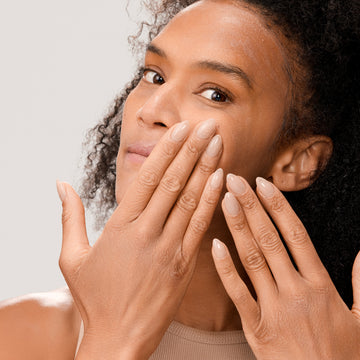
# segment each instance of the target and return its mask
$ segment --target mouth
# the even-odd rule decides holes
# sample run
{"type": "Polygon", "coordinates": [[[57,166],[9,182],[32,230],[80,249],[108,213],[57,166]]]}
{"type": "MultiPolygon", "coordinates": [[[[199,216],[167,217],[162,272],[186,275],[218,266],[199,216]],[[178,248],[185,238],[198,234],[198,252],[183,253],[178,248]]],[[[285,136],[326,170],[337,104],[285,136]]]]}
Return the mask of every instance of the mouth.
{"type": "Polygon", "coordinates": [[[155,146],[155,144],[143,144],[137,143],[129,146],[128,147],[126,153],[126,157],[130,162],[134,163],[139,164],[143,163],[150,154],[153,149],[155,146]]]}

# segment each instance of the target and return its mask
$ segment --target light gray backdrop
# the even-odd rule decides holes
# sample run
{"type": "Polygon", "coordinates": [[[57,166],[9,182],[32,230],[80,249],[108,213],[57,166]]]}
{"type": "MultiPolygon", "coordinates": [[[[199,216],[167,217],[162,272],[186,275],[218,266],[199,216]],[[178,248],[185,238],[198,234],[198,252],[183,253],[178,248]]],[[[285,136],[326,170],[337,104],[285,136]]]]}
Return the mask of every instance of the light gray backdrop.
{"type": "MultiPolygon", "coordinates": [[[[55,184],[56,179],[64,180],[76,185],[80,174],[78,167],[81,153],[81,146],[86,129],[94,125],[106,111],[114,96],[131,77],[135,68],[133,59],[128,49],[127,36],[134,33],[137,27],[134,21],[130,20],[125,10],[125,1],[119,0],[31,0],[0,1],[0,109],[1,129],[0,152],[0,271],[1,277],[0,300],[31,292],[47,291],[66,285],[57,264],[61,245],[61,206],[57,196],[55,184]]],[[[132,4],[131,17],[137,20],[137,4],[132,4]]],[[[89,231],[90,237],[95,236],[89,231]]]]}

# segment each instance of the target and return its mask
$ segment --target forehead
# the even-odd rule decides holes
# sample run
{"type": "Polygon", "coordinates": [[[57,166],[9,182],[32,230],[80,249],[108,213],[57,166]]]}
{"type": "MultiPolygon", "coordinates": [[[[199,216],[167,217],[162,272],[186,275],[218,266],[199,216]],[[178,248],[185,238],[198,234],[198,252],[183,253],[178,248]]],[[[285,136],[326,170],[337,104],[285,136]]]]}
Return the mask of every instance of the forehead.
{"type": "Polygon", "coordinates": [[[263,18],[254,11],[228,1],[221,1],[203,0],[191,5],[174,17],[158,36],[152,41],[169,55],[172,55],[184,64],[209,59],[238,66],[242,68],[256,84],[263,86],[275,86],[274,82],[286,84],[288,82],[285,69],[286,61],[282,47],[275,33],[267,27],[263,18]]]}

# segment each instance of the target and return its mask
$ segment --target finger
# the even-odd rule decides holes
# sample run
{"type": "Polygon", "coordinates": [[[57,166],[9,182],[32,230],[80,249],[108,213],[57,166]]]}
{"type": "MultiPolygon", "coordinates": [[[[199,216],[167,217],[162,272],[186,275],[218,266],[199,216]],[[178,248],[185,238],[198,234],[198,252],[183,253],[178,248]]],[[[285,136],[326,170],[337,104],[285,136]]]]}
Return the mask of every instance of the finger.
{"type": "Polygon", "coordinates": [[[354,300],[352,310],[353,313],[357,318],[360,322],[360,252],[359,252],[356,257],[353,267],[352,274],[353,297],[354,300]]]}
{"type": "Polygon", "coordinates": [[[272,218],[281,233],[288,248],[298,268],[299,273],[304,277],[310,280],[314,280],[314,276],[328,276],[326,271],[317,253],[305,228],[302,223],[281,192],[270,182],[261,178],[257,178],[257,192],[263,205],[272,218]]]}
{"type": "Polygon", "coordinates": [[[215,120],[211,119],[197,126],[194,132],[189,137],[175,158],[169,166],[157,187],[141,217],[145,217],[159,229],[162,229],[166,220],[180,193],[184,187],[193,171],[196,164],[215,133],[216,127],[215,120]]]}
{"type": "Polygon", "coordinates": [[[189,222],[185,232],[177,230],[182,227],[176,225],[174,216],[173,221],[167,223],[164,232],[166,239],[175,239],[174,241],[178,241],[176,239],[180,239],[180,243],[182,247],[182,254],[185,261],[190,261],[196,257],[203,237],[209,226],[213,215],[219,200],[223,185],[223,170],[220,168],[209,178],[198,205],[189,222]]]}
{"type": "Polygon", "coordinates": [[[190,131],[189,121],[185,121],[175,125],[167,131],[154,148],[142,166],[134,182],[128,188],[121,202],[111,217],[110,222],[118,223],[118,220],[131,221],[137,218],[147,205],[150,199],[169,165],[173,160],[186,139],[190,131]]]}
{"type": "Polygon", "coordinates": [[[245,284],[238,274],[227,248],[226,245],[217,239],[213,239],[212,254],[217,271],[225,289],[237,308],[243,324],[243,328],[248,328],[252,329],[256,328],[258,319],[260,318],[259,307],[245,284]]]}
{"type": "MultiPolygon", "coordinates": [[[[166,221],[165,229],[176,229],[176,234],[182,238],[183,238],[188,226],[189,222],[198,206],[201,197],[209,177],[215,170],[221,155],[222,147],[221,135],[216,135],[210,142],[206,150],[202,155],[195,167],[185,187],[179,196],[171,212],[166,221]]],[[[211,186],[208,186],[203,201],[211,201],[214,195],[220,194],[220,190],[218,188],[211,190],[211,186]],[[213,195],[211,191],[215,191],[215,194],[213,195]]],[[[219,169],[215,178],[217,180],[219,176],[222,184],[223,173],[221,169],[221,175],[219,169]]],[[[211,207],[214,203],[210,203],[211,207]]],[[[216,204],[218,201],[217,197],[216,204]]]]}
{"type": "Polygon", "coordinates": [[[227,183],[228,189],[234,193],[243,208],[246,218],[252,233],[267,262],[272,273],[277,283],[278,287],[284,286],[286,288],[295,281],[299,279],[299,275],[294,267],[274,225],[265,211],[258,198],[247,182],[243,178],[230,174],[227,176],[227,183]]]}
{"type": "Polygon", "coordinates": [[[85,214],[83,205],[80,198],[72,187],[68,184],[63,182],[57,181],[57,188],[59,196],[62,202],[63,209],[62,216],[62,226],[63,230],[62,247],[59,261],[61,269],[67,271],[78,259],[80,255],[85,253],[90,247],[87,236],[85,221],[85,214]]]}
{"type": "Polygon", "coordinates": [[[248,225],[244,212],[241,208],[239,202],[232,193],[226,193],[222,203],[222,207],[228,227],[232,235],[242,264],[250,279],[259,298],[269,298],[277,293],[276,285],[262,252],[259,248],[248,225]]]}

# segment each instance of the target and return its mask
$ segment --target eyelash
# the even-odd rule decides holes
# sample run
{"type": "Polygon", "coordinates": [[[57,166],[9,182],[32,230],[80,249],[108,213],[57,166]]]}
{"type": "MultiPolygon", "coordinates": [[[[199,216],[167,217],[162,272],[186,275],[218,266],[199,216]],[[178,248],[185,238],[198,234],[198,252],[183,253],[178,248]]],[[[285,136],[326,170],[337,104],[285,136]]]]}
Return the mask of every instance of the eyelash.
{"type": "MultiPolygon", "coordinates": [[[[142,75],[142,79],[147,82],[157,85],[162,85],[165,81],[162,75],[161,75],[156,71],[152,69],[148,68],[142,68],[141,71],[142,75]],[[153,77],[158,76],[164,81],[159,83],[148,81],[145,77],[148,72],[153,72],[155,76],[153,77]]],[[[212,90],[218,93],[226,99],[223,101],[219,101],[211,99],[204,97],[212,102],[221,103],[231,102],[232,100],[231,96],[227,94],[228,93],[218,87],[214,86],[211,87],[206,88],[200,92],[200,94],[206,91],[210,91],[212,90]]]]}

